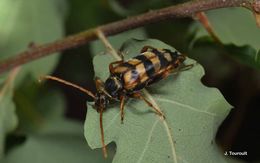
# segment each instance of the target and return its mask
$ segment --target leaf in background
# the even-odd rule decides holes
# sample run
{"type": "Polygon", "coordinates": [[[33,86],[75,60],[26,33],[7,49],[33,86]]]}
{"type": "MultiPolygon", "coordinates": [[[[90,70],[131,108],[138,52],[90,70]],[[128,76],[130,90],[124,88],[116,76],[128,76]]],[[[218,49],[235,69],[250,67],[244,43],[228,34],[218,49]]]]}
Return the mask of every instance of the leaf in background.
{"type": "Polygon", "coordinates": [[[258,50],[258,53],[255,49],[248,45],[242,46],[236,46],[233,44],[228,44],[230,45],[225,45],[225,48],[230,55],[236,60],[244,64],[246,64],[252,67],[254,67],[260,69],[260,54],[258,50]],[[239,59],[238,57],[239,55],[239,59]]]}
{"type": "Polygon", "coordinates": [[[51,122],[60,118],[64,117],[65,113],[65,100],[61,92],[53,89],[36,81],[29,75],[24,83],[23,81],[23,86],[17,87],[14,96],[14,100],[16,104],[17,112],[19,119],[19,128],[21,131],[32,132],[42,129],[42,126],[47,122],[51,122]]]}
{"type": "MultiPolygon", "coordinates": [[[[54,40],[60,38],[63,34],[63,25],[64,15],[61,4],[65,4],[64,1],[58,0],[49,0],[45,1],[37,0],[18,1],[2,0],[0,3],[0,59],[2,60],[12,56],[17,53],[23,51],[28,48],[29,43],[33,43],[38,44],[43,43],[54,40]]],[[[12,100],[13,98],[13,89],[10,89],[8,94],[3,94],[1,98],[2,100],[0,110],[1,139],[0,137],[1,145],[0,143],[1,155],[3,148],[4,135],[12,129],[17,125],[17,121],[14,109],[15,109],[15,105],[12,100]]],[[[19,72],[15,80],[16,84],[24,84],[20,82],[22,82],[29,74],[35,77],[37,77],[42,74],[50,73],[52,71],[58,60],[58,55],[54,55],[33,62],[22,67],[19,72]]],[[[1,76],[1,83],[5,81],[8,75],[6,74],[3,76],[1,76]]],[[[0,88],[3,89],[4,87],[0,88]]]]}
{"type": "MultiPolygon", "coordinates": [[[[61,0],[24,0],[18,1],[2,0],[0,3],[0,59],[8,58],[16,54],[29,48],[28,45],[33,42],[36,45],[48,42],[53,41],[59,38],[63,35],[64,10],[63,9],[65,5],[65,1],[61,0]]],[[[18,78],[18,82],[20,81],[29,73],[33,74],[36,78],[40,75],[50,73],[56,65],[59,57],[58,55],[52,55],[27,64],[21,68],[18,78]]]]}
{"type": "MultiPolygon", "coordinates": [[[[65,1],[61,0],[48,0],[44,1],[38,0],[27,0],[19,1],[1,0],[0,5],[0,61],[27,49],[30,43],[40,44],[60,38],[63,34],[64,8],[65,1]]],[[[0,156],[3,150],[4,135],[17,125],[17,121],[14,109],[15,109],[15,105],[13,101],[13,89],[7,91],[10,93],[0,95],[1,99],[0,116],[1,135],[0,140],[1,141],[0,148],[0,156]]],[[[58,60],[58,55],[53,55],[48,57],[35,61],[26,65],[21,68],[14,83],[22,86],[24,79],[30,75],[37,78],[40,75],[50,73],[56,65],[58,60]]],[[[0,82],[3,83],[11,73],[1,76],[0,82]]],[[[4,90],[4,87],[0,88],[4,90]]],[[[26,98],[25,94],[24,98],[26,98]]]]}
{"type": "Polygon", "coordinates": [[[13,83],[16,75],[18,71],[18,69],[16,69],[10,73],[10,75],[7,80],[2,86],[0,90],[0,161],[3,156],[5,143],[5,138],[6,134],[14,130],[17,125],[18,121],[15,112],[15,105],[12,98],[13,94],[13,83]]]}
{"type": "Polygon", "coordinates": [[[67,120],[60,120],[46,126],[46,129],[35,135],[30,135],[27,139],[25,143],[18,147],[10,151],[4,161],[6,163],[26,163],[30,162],[39,163],[73,163],[94,162],[96,163],[111,162],[111,158],[104,160],[101,154],[101,150],[97,150],[93,151],[87,145],[84,139],[82,127],[82,124],[67,120]]]}
{"type": "MultiPolygon", "coordinates": [[[[212,11],[207,12],[207,16],[215,32],[220,39],[223,43],[228,53],[229,53],[243,63],[255,67],[259,69],[260,67],[260,59],[258,52],[260,48],[260,30],[257,26],[253,14],[246,9],[240,8],[234,8],[230,9],[220,9],[212,11]],[[252,51],[247,49],[251,47],[252,51]],[[229,48],[232,46],[232,49],[229,48]]],[[[198,23],[195,23],[193,27],[197,28],[198,30],[195,38],[196,40],[205,36],[208,36],[208,34],[204,28],[200,24],[199,28],[198,27],[198,23]]]]}
{"type": "MultiPolygon", "coordinates": [[[[126,105],[125,110],[125,117],[124,124],[120,123],[119,103],[114,107],[109,108],[105,111],[103,120],[104,124],[105,141],[107,144],[113,141],[117,144],[117,149],[113,162],[169,162],[202,162],[225,162],[225,159],[214,142],[216,133],[219,126],[229,112],[231,107],[226,101],[219,91],[215,88],[209,88],[203,85],[200,80],[204,73],[203,69],[198,63],[194,67],[189,70],[180,73],[176,75],[172,75],[166,79],[152,86],[151,85],[152,96],[164,113],[166,117],[165,121],[162,121],[159,116],[154,113],[151,108],[146,105],[143,101],[137,100],[129,100],[126,105]]],[[[93,148],[101,148],[99,121],[99,114],[93,109],[89,109],[87,115],[85,123],[85,136],[90,147],[93,148]]],[[[123,51],[128,51],[127,58],[137,55],[143,46],[148,45],[159,48],[175,49],[166,44],[157,40],[148,40],[144,41],[138,40],[130,40],[124,44],[123,51]]],[[[103,80],[109,76],[108,65],[113,59],[108,56],[95,56],[94,63],[96,75],[102,78],[103,80]]],[[[197,63],[193,60],[187,59],[184,64],[197,63]]]]}

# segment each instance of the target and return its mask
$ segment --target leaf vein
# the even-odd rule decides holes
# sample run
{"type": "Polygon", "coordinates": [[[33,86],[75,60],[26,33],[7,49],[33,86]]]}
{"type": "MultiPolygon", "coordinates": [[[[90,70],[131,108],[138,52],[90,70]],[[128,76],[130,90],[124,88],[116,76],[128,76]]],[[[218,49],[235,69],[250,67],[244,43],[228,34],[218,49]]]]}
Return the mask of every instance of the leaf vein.
{"type": "MultiPolygon", "coordinates": [[[[174,131],[170,131],[169,125],[168,127],[168,124],[164,118],[163,120],[163,124],[166,130],[166,131],[168,138],[172,151],[173,159],[175,163],[179,162],[177,160],[177,156],[175,146],[173,142],[174,139],[172,134],[170,133],[174,131]]],[[[161,111],[160,107],[158,105],[154,99],[149,93],[147,90],[143,90],[143,92],[148,98],[149,99],[151,100],[152,104],[156,105],[154,106],[156,107],[161,111]]]]}
{"type": "Polygon", "coordinates": [[[148,147],[148,145],[151,139],[152,135],[153,132],[155,128],[159,121],[159,119],[157,119],[157,122],[156,120],[152,127],[148,135],[148,138],[146,142],[143,150],[140,156],[140,157],[137,162],[140,163],[141,163],[141,162],[148,147]]]}
{"type": "Polygon", "coordinates": [[[203,113],[213,116],[214,117],[219,115],[212,113],[205,111],[203,111],[189,105],[180,103],[175,101],[163,98],[156,98],[158,101],[172,103],[170,104],[175,104],[191,110],[194,111],[203,113]]]}

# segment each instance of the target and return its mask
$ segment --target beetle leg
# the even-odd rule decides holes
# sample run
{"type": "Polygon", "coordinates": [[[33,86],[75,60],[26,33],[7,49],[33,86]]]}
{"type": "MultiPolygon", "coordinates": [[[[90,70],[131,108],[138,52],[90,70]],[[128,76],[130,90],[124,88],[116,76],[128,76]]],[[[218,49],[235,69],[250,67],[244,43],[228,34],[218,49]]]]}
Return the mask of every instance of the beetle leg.
{"type": "Polygon", "coordinates": [[[105,94],[109,97],[112,98],[111,96],[105,89],[104,83],[100,78],[96,77],[95,76],[95,80],[94,78],[95,82],[96,88],[98,92],[101,92],[105,94]]]}
{"type": "Polygon", "coordinates": [[[145,46],[141,49],[141,51],[139,52],[143,53],[148,51],[152,51],[154,48],[151,46],[147,46],[149,45],[145,46]]]}
{"type": "Polygon", "coordinates": [[[117,61],[111,62],[109,65],[109,70],[112,75],[114,72],[114,65],[120,64],[124,62],[123,59],[119,61],[117,61]]]}
{"type": "Polygon", "coordinates": [[[165,119],[165,117],[163,113],[157,108],[149,101],[143,96],[142,97],[141,93],[134,93],[133,96],[135,98],[143,100],[149,107],[153,108],[156,113],[161,116],[165,119]]]}
{"type": "Polygon", "coordinates": [[[94,82],[95,80],[95,85],[97,90],[102,92],[102,91],[104,88],[104,83],[99,77],[95,77],[94,82]]]}
{"type": "Polygon", "coordinates": [[[125,100],[125,96],[121,96],[120,99],[120,106],[121,120],[121,124],[123,124],[124,116],[124,110],[125,100]]]}
{"type": "Polygon", "coordinates": [[[170,74],[178,74],[180,72],[185,71],[190,69],[195,65],[193,64],[189,64],[187,65],[183,65],[176,69],[171,69],[167,70],[163,73],[163,77],[166,77],[170,74]]]}
{"type": "Polygon", "coordinates": [[[194,64],[189,64],[187,65],[181,66],[179,69],[179,73],[180,71],[184,71],[188,70],[194,66],[194,64]]]}
{"type": "Polygon", "coordinates": [[[104,135],[103,122],[103,110],[104,110],[101,106],[100,111],[100,127],[101,137],[102,149],[104,157],[107,158],[107,152],[105,143],[104,139],[104,135]]]}

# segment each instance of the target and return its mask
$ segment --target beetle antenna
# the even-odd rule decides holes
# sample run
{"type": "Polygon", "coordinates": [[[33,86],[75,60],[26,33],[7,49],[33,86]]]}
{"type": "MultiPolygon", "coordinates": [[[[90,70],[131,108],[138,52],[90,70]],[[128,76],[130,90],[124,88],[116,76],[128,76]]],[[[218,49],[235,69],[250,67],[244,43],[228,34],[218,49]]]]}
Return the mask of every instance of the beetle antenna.
{"type": "Polygon", "coordinates": [[[106,146],[104,140],[104,136],[103,121],[103,117],[102,119],[103,111],[103,107],[101,107],[100,112],[100,123],[101,137],[102,148],[104,157],[107,158],[107,153],[106,146]]]}
{"type": "Polygon", "coordinates": [[[83,92],[90,96],[94,99],[96,98],[94,94],[90,91],[89,91],[86,89],[80,86],[64,80],[60,78],[53,76],[48,75],[40,77],[39,81],[41,82],[42,79],[44,79],[56,81],[63,84],[73,87],[81,91],[82,92],[83,92]]]}

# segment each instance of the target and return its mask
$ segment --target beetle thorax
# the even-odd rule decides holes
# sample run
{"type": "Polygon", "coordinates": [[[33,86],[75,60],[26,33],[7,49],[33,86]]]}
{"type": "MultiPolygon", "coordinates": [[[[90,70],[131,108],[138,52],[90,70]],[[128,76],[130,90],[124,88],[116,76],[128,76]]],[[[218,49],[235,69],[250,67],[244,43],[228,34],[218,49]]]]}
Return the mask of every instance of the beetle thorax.
{"type": "Polygon", "coordinates": [[[109,95],[113,98],[118,98],[120,91],[121,93],[122,87],[121,81],[118,77],[114,76],[110,76],[105,82],[105,89],[109,95]]]}

